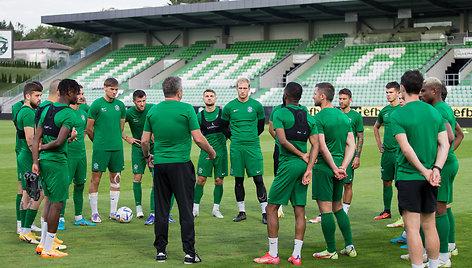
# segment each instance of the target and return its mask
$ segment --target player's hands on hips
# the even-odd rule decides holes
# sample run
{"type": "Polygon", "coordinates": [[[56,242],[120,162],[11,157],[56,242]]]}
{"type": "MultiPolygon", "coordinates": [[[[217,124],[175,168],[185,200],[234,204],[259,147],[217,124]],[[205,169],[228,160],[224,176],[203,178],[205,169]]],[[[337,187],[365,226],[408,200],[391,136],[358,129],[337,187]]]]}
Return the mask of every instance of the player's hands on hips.
{"type": "Polygon", "coordinates": [[[306,163],[308,164],[310,156],[309,153],[304,153],[300,158],[306,163]]]}
{"type": "Polygon", "coordinates": [[[310,184],[312,177],[312,169],[308,170],[306,170],[304,174],[302,179],[302,183],[303,185],[307,185],[310,184]]]}
{"type": "Polygon", "coordinates": [[[359,167],[360,163],[360,158],[356,156],[357,157],[354,157],[352,165],[352,169],[357,169],[359,167]]]}
{"type": "Polygon", "coordinates": [[[35,163],[33,163],[32,168],[32,172],[38,175],[40,174],[39,167],[39,165],[35,163]]]}
{"type": "Polygon", "coordinates": [[[154,165],[153,161],[154,155],[150,154],[148,158],[146,160],[147,164],[149,167],[150,168],[154,168],[154,165]]]}

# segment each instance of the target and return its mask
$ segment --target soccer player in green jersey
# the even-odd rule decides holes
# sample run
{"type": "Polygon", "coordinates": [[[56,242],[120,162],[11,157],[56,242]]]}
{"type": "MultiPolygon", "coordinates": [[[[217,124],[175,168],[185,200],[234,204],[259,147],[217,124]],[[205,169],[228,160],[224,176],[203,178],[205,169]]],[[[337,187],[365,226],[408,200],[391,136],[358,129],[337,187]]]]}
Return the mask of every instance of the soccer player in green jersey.
{"type": "Polygon", "coordinates": [[[215,186],[213,196],[214,194],[214,205],[211,215],[217,218],[224,218],[219,209],[223,193],[223,180],[228,172],[228,165],[226,139],[230,137],[230,132],[227,125],[223,126],[223,122],[221,118],[221,109],[215,106],[217,99],[215,91],[210,89],[206,89],[203,94],[203,101],[205,104],[205,109],[197,114],[197,118],[202,133],[216,152],[217,155],[215,159],[209,160],[206,152],[202,150],[199,157],[197,172],[198,178],[195,187],[195,195],[193,207],[193,214],[196,218],[199,214],[199,207],[207,177],[211,177],[214,173],[215,186]]]}
{"type": "Polygon", "coordinates": [[[423,77],[418,70],[405,72],[401,79],[402,91],[406,104],[400,109],[391,114],[391,122],[392,132],[399,144],[401,151],[398,156],[398,166],[396,184],[398,191],[398,204],[405,223],[407,234],[409,257],[413,267],[423,267],[423,245],[420,234],[420,227],[425,235],[425,246],[429,260],[429,267],[438,267],[439,247],[439,240],[435,222],[435,216],[438,188],[441,182],[441,171],[446,160],[449,148],[448,137],[443,119],[440,113],[431,106],[420,101],[418,96],[423,84],[423,77]]]}
{"type": "Polygon", "coordinates": [[[348,116],[351,124],[351,128],[353,132],[356,144],[356,148],[355,155],[353,159],[346,170],[348,177],[343,180],[344,191],[343,198],[343,208],[347,215],[351,204],[352,198],[352,185],[354,177],[354,170],[358,168],[360,164],[360,157],[364,140],[364,131],[362,115],[349,107],[352,102],[352,94],[350,90],[346,88],[339,90],[339,104],[342,112],[348,116]]]}
{"type": "Polygon", "coordinates": [[[442,83],[439,79],[432,77],[425,79],[419,95],[420,99],[436,108],[444,119],[450,146],[447,159],[441,171],[441,183],[438,189],[436,212],[436,226],[440,242],[439,261],[439,265],[446,267],[450,266],[451,262],[449,256],[449,240],[451,228],[449,216],[453,217],[452,209],[447,207],[453,200],[453,182],[459,168],[458,160],[454,154],[454,150],[453,146],[455,135],[455,127],[457,123],[452,109],[443,101],[441,92],[442,90],[442,83]]]}
{"type": "Polygon", "coordinates": [[[374,127],[374,134],[380,154],[382,154],[381,159],[381,178],[383,182],[383,194],[384,210],[377,216],[373,219],[382,219],[391,218],[391,204],[393,196],[393,188],[392,183],[395,177],[396,161],[397,152],[399,147],[397,142],[391,133],[390,116],[392,112],[400,108],[399,102],[400,86],[397,82],[389,82],[386,86],[386,93],[387,101],[391,103],[384,107],[380,112],[374,127]],[[380,134],[380,127],[384,124],[384,139],[382,144],[380,134]]]}
{"type": "Polygon", "coordinates": [[[180,212],[181,237],[183,249],[185,253],[184,263],[189,264],[201,262],[194,247],[195,241],[194,218],[192,214],[192,206],[194,197],[195,174],[193,165],[190,159],[192,143],[192,138],[199,147],[209,154],[209,159],[215,159],[216,153],[201,133],[194,108],[189,104],[181,102],[183,92],[181,78],[171,76],[165,79],[162,85],[165,100],[154,106],[147,114],[141,141],[143,153],[150,167],[154,167],[154,175],[153,179],[155,187],[156,210],[155,239],[154,245],[157,250],[156,261],[165,262],[167,258],[166,249],[168,242],[168,220],[171,197],[174,193],[180,212]],[[155,155],[150,154],[149,146],[152,134],[154,137],[154,149],[155,155]]]}
{"type": "Polygon", "coordinates": [[[312,199],[317,202],[322,218],[321,222],[323,234],[327,245],[326,250],[313,254],[314,257],[319,258],[337,259],[338,255],[336,251],[335,238],[335,233],[336,227],[334,218],[336,217],[337,221],[345,242],[345,246],[340,253],[352,257],[357,256],[353,243],[349,218],[342,207],[343,185],[342,180],[347,177],[346,171],[354,155],[355,149],[355,142],[348,116],[332,106],[332,101],[334,97],[334,87],[329,83],[320,83],[316,85],[314,96],[314,101],[316,106],[321,106],[321,111],[316,114],[315,118],[319,134],[320,150],[321,155],[319,155],[313,170],[313,174],[312,199]]]}
{"type": "MultiPolygon", "coordinates": [[[[23,191],[22,190],[21,178],[19,174],[20,174],[19,169],[18,157],[20,150],[19,140],[18,133],[15,133],[15,138],[16,142],[15,145],[15,149],[17,164],[17,178],[18,184],[16,200],[16,205],[17,227],[17,233],[18,235],[21,231],[21,226],[20,205],[23,191]]],[[[16,129],[16,118],[19,111],[24,104],[24,99],[20,101],[19,101],[12,106],[12,116],[13,116],[12,120],[16,129]]]]}
{"type": "Polygon", "coordinates": [[[19,149],[18,160],[19,178],[21,178],[22,186],[22,197],[19,208],[20,208],[21,230],[19,236],[20,239],[29,243],[38,244],[39,237],[36,237],[31,231],[31,227],[43,198],[43,190],[39,199],[40,200],[35,201],[30,198],[26,192],[26,182],[24,177],[25,173],[30,172],[33,161],[31,150],[34,134],[34,109],[36,109],[40,103],[43,87],[37,82],[30,82],[25,85],[23,93],[25,101],[24,105],[20,109],[17,114],[15,123],[17,131],[19,149]]]}
{"type": "Polygon", "coordinates": [[[109,218],[116,220],[116,213],[120,192],[121,171],[124,170],[124,161],[122,136],[126,115],[126,109],[124,103],[115,98],[118,92],[118,81],[114,78],[107,78],[104,83],[105,96],[94,101],[90,107],[88,114],[87,129],[87,134],[93,143],[92,164],[92,173],[89,191],[89,197],[92,214],[92,222],[97,223],[101,223],[98,211],[98,188],[102,174],[108,167],[110,179],[110,211],[109,218]]]}
{"type": "Polygon", "coordinates": [[[255,100],[249,97],[250,87],[250,81],[246,78],[240,78],[237,82],[237,87],[238,97],[225,105],[221,118],[229,123],[232,132],[230,148],[231,175],[235,177],[235,194],[239,212],[238,216],[232,220],[238,222],[246,219],[244,199],[245,197],[244,182],[245,170],[249,178],[252,176],[257,190],[257,196],[261,206],[262,214],[262,223],[267,224],[266,208],[267,204],[267,194],[263,179],[263,159],[260,145],[259,136],[264,131],[264,120],[265,116],[262,104],[255,100]]]}
{"type": "MultiPolygon", "coordinates": [[[[143,209],[141,204],[142,200],[142,189],[141,182],[146,166],[146,160],[143,155],[141,145],[141,138],[147,113],[154,105],[146,103],[146,93],[141,90],[136,90],[133,94],[133,103],[136,105],[126,110],[126,121],[129,125],[132,133],[131,137],[122,134],[125,141],[132,145],[132,159],[133,181],[133,191],[135,199],[136,210],[138,219],[144,217],[143,209]]],[[[150,215],[144,224],[149,225],[154,224],[155,215],[154,192],[154,185],[152,188],[150,200],[150,215]]],[[[155,153],[153,148],[154,144],[151,139],[151,154],[155,153]]],[[[169,222],[171,223],[175,222],[169,214],[169,222]]],[[[171,210],[174,199],[174,195],[171,200],[171,210]]],[[[150,169],[151,175],[154,169],[150,169]]]]}
{"type": "Polygon", "coordinates": [[[68,168],[64,169],[64,166],[68,167],[67,150],[68,144],[67,137],[76,123],[76,114],[69,105],[77,103],[77,95],[80,91],[78,83],[74,80],[68,79],[64,79],[59,83],[58,87],[60,94],[58,102],[52,104],[43,111],[38,125],[32,148],[33,159],[32,172],[41,175],[41,179],[45,194],[49,198],[49,203],[46,208],[45,217],[47,228],[47,232],[38,246],[35,252],[41,252],[41,258],[47,258],[64,257],[68,255],[55,249],[54,242],[58,226],[60,214],[64,201],[68,198],[68,190],[70,181],[68,168]]]}
{"type": "Polygon", "coordinates": [[[312,177],[313,166],[319,150],[318,132],[314,118],[308,113],[306,108],[299,106],[299,101],[302,95],[302,88],[298,83],[289,82],[284,90],[284,99],[286,105],[278,110],[273,117],[273,124],[280,147],[280,161],[278,171],[270,189],[268,201],[267,212],[268,222],[267,226],[269,241],[269,252],[264,256],[253,260],[258,263],[279,263],[278,248],[278,238],[279,222],[277,212],[279,206],[283,204],[287,206],[289,199],[294,209],[295,219],[295,230],[294,249],[292,254],[288,261],[296,265],[301,265],[301,252],[306,225],[305,218],[305,210],[307,195],[307,189],[312,177]],[[311,146],[310,153],[307,153],[307,142],[309,139],[311,146]]]}
{"type": "MultiPolygon", "coordinates": [[[[87,123],[87,112],[79,108],[82,103],[84,103],[84,92],[83,87],[79,85],[80,90],[77,96],[77,103],[69,105],[75,112],[75,130],[78,135],[74,138],[69,138],[69,143],[67,151],[70,183],[73,183],[73,196],[75,212],[74,225],[81,226],[93,226],[97,225],[86,220],[82,217],[83,201],[83,194],[85,186],[87,169],[87,160],[85,144],[85,134],[87,123]]],[[[61,217],[63,217],[66,203],[64,200],[64,205],[61,211],[61,217]]],[[[61,218],[58,225],[61,226],[61,218]]]]}

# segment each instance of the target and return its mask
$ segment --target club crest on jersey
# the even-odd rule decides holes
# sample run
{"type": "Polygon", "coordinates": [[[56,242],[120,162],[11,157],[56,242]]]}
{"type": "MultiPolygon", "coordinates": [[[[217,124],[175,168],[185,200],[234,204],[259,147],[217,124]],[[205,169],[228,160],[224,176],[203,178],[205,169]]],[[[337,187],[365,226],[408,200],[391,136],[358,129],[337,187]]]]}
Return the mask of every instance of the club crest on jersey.
{"type": "Polygon", "coordinates": [[[121,110],[120,109],[118,105],[115,105],[115,110],[117,111],[121,110]]]}
{"type": "Polygon", "coordinates": [[[99,166],[98,163],[94,163],[93,165],[94,169],[98,169],[99,166]]]}
{"type": "Polygon", "coordinates": [[[250,105],[248,108],[248,112],[250,113],[254,110],[253,109],[250,105]]]}
{"type": "Polygon", "coordinates": [[[136,172],[138,169],[138,165],[136,164],[134,164],[133,168],[136,172]]]}
{"type": "Polygon", "coordinates": [[[203,168],[198,168],[198,173],[202,173],[203,172],[203,168]]]}
{"type": "Polygon", "coordinates": [[[81,115],[82,120],[85,121],[86,119],[84,115],[81,115]]]}

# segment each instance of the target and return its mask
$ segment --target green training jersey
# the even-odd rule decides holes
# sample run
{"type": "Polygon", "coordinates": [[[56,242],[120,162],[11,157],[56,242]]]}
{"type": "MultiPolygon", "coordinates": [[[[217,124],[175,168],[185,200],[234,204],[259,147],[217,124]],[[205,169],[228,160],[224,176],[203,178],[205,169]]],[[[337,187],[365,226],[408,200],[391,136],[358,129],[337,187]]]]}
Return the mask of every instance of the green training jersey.
{"type": "MultiPolygon", "coordinates": [[[[437,109],[438,111],[445,120],[448,124],[449,123],[452,129],[453,135],[455,138],[455,127],[457,124],[457,122],[453,111],[448,104],[443,101],[441,101],[436,103],[433,107],[437,109]]],[[[451,146],[449,150],[448,158],[453,157],[454,157],[454,153],[453,144],[451,144],[451,146]]]]}
{"type": "MultiPolygon", "coordinates": [[[[24,105],[19,111],[17,115],[17,126],[19,130],[24,131],[24,127],[29,127],[34,128],[35,124],[34,120],[35,114],[34,110],[30,107],[26,105],[24,105]]],[[[26,139],[18,139],[18,152],[23,151],[25,151],[31,153],[31,151],[27,143],[26,139]]]]}
{"type": "Polygon", "coordinates": [[[344,113],[347,115],[349,119],[351,124],[351,128],[353,132],[355,141],[357,144],[357,133],[359,132],[363,132],[364,130],[362,115],[354,110],[353,109],[349,109],[351,110],[348,113],[344,113]]]}
{"type": "Polygon", "coordinates": [[[90,106],[86,104],[80,104],[79,106],[79,110],[82,110],[86,112],[87,114],[90,108],[90,106]]]}
{"type": "MultiPolygon", "coordinates": [[[[343,113],[339,109],[335,108],[324,108],[314,116],[315,118],[319,134],[324,134],[326,144],[337,166],[341,164],[344,157],[348,132],[352,132],[350,122],[348,116],[343,113]]],[[[322,164],[327,165],[321,154],[319,154],[317,164],[322,164]]]]}
{"type": "Polygon", "coordinates": [[[88,118],[95,119],[94,127],[93,150],[108,151],[117,151],[123,149],[122,136],[121,119],[126,119],[126,109],[124,103],[117,99],[114,99],[110,102],[106,101],[104,97],[101,97],[93,102],[88,113],[88,118]]]}
{"type": "MultiPolygon", "coordinates": [[[[131,107],[126,110],[126,122],[128,122],[133,138],[140,140],[142,135],[145,122],[146,116],[149,111],[154,105],[152,104],[146,104],[145,109],[141,112],[137,111],[136,107],[135,106],[131,107]]],[[[131,146],[141,149],[141,145],[134,144],[131,146]]]]}
{"type": "MultiPolygon", "coordinates": [[[[444,120],[438,111],[430,105],[420,101],[414,101],[406,104],[400,109],[393,113],[391,119],[392,135],[396,135],[402,133],[406,134],[409,143],[415,152],[418,158],[425,168],[431,169],[436,159],[438,142],[437,144],[438,133],[446,130],[444,120]]],[[[426,180],[418,171],[406,158],[400,150],[397,157],[398,167],[396,177],[397,180],[426,180]]]]}
{"type": "Polygon", "coordinates": [[[74,141],[68,144],[68,157],[73,158],[82,158],[86,155],[85,142],[84,138],[85,136],[85,132],[87,124],[87,112],[83,110],[80,109],[76,110],[72,109],[75,115],[74,120],[74,125],[75,129],[77,132],[77,140],[74,141]]]}
{"type": "Polygon", "coordinates": [[[380,112],[378,116],[377,121],[379,124],[384,124],[384,137],[383,146],[384,150],[391,151],[396,151],[399,147],[398,143],[392,134],[391,124],[391,120],[390,117],[391,113],[397,110],[401,107],[400,105],[392,106],[388,105],[383,108],[380,112]]]}
{"type": "Polygon", "coordinates": [[[251,98],[247,101],[243,103],[236,98],[224,106],[222,114],[222,119],[229,122],[231,130],[231,145],[235,144],[247,146],[255,146],[260,147],[258,132],[258,120],[265,118],[264,110],[261,103],[251,98]]]}
{"type": "Polygon", "coordinates": [[[190,132],[200,128],[198,122],[194,108],[189,104],[177,101],[163,101],[151,108],[147,115],[144,127],[144,131],[151,132],[154,136],[154,164],[177,163],[184,163],[190,161],[190,155],[192,144],[192,137],[190,132]]]}
{"type": "MultiPolygon", "coordinates": [[[[77,116],[74,110],[67,105],[62,103],[53,103],[52,105],[44,109],[45,110],[41,113],[41,117],[38,126],[43,126],[48,110],[53,106],[58,107],[67,107],[57,112],[54,116],[54,123],[59,129],[65,126],[71,131],[74,126],[75,128],[76,120],[77,116]]],[[[67,153],[68,143],[67,138],[64,143],[58,147],[50,150],[44,150],[40,152],[39,157],[41,159],[45,159],[53,161],[67,161],[67,153]]],[[[57,139],[57,137],[54,137],[43,134],[42,141],[43,144],[47,144],[57,139]]]]}
{"type": "MultiPolygon", "coordinates": [[[[17,115],[19,111],[24,104],[24,100],[22,100],[16,103],[12,106],[12,121],[15,122],[17,115]]],[[[15,153],[19,153],[19,139],[17,134],[16,135],[15,153]]]]}
{"type": "MultiPolygon", "coordinates": [[[[217,153],[219,156],[218,152],[224,153],[227,152],[226,143],[226,139],[225,135],[221,132],[216,132],[218,133],[210,133],[206,135],[205,136],[205,137],[209,143],[217,153]]],[[[200,126],[202,125],[202,113],[203,113],[206,121],[210,122],[216,120],[218,116],[220,110],[217,106],[213,112],[208,112],[205,110],[200,111],[197,115],[197,119],[200,126]]]]}
{"type": "MultiPolygon", "coordinates": [[[[295,123],[295,119],[292,112],[286,108],[280,108],[271,116],[273,119],[274,129],[282,129],[287,130],[292,128],[295,123]]],[[[278,143],[280,154],[279,162],[280,161],[288,160],[299,157],[290,152],[278,143]]],[[[307,112],[307,119],[308,127],[310,131],[310,136],[318,134],[316,123],[314,117],[307,112]]],[[[303,153],[307,153],[307,141],[302,141],[288,140],[296,149],[303,153]]],[[[291,105],[287,106],[295,110],[307,110],[306,106],[291,105]]]]}

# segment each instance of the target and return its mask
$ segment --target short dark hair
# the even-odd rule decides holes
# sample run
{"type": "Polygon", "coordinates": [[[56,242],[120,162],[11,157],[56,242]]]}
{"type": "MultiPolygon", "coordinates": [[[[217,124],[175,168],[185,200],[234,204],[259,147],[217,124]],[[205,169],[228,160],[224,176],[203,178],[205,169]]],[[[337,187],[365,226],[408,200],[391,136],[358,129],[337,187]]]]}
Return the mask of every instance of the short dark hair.
{"type": "Polygon", "coordinates": [[[348,88],[344,88],[340,90],[338,94],[339,95],[343,94],[344,95],[348,95],[350,99],[351,97],[352,99],[352,94],[350,90],[348,88]]]}
{"type": "Polygon", "coordinates": [[[446,88],[445,82],[443,82],[441,88],[441,96],[443,101],[445,101],[447,97],[448,92],[447,90],[447,86],[446,88]]]}
{"type": "Polygon", "coordinates": [[[145,91],[138,89],[139,90],[135,90],[133,93],[133,100],[138,99],[136,98],[141,98],[146,97],[146,95],[145,91]]]}
{"type": "Polygon", "coordinates": [[[335,90],[333,85],[330,83],[326,82],[322,82],[315,85],[315,87],[319,89],[320,94],[325,94],[327,100],[331,102],[334,98],[334,94],[335,90]]]}
{"type": "Polygon", "coordinates": [[[400,85],[397,83],[399,82],[393,81],[386,84],[386,86],[387,90],[389,88],[395,88],[395,89],[398,93],[400,90],[400,85]]]}
{"type": "Polygon", "coordinates": [[[301,85],[295,82],[289,82],[284,89],[284,93],[286,93],[288,98],[299,101],[301,98],[303,91],[303,89],[301,85]]]}
{"type": "Polygon", "coordinates": [[[80,92],[80,87],[78,83],[74,80],[70,79],[64,79],[59,83],[58,88],[60,96],[64,96],[67,95],[68,92],[73,92],[77,94],[80,92]]]}
{"type": "Polygon", "coordinates": [[[208,92],[210,92],[214,94],[216,97],[216,92],[214,90],[210,89],[206,89],[203,93],[203,95],[208,92]]]}
{"type": "Polygon", "coordinates": [[[406,93],[411,94],[419,94],[420,91],[423,85],[423,81],[424,81],[423,75],[418,71],[420,70],[408,70],[402,75],[401,80],[401,84],[404,86],[406,93]]]}
{"type": "Polygon", "coordinates": [[[162,86],[165,98],[166,97],[174,97],[176,96],[178,91],[183,89],[182,88],[181,78],[180,78],[176,76],[169,76],[171,77],[167,77],[162,84],[162,86]]]}
{"type": "Polygon", "coordinates": [[[119,85],[119,81],[118,83],[117,79],[113,78],[107,78],[104,82],[104,86],[106,87],[117,86],[119,85]]]}
{"type": "Polygon", "coordinates": [[[34,92],[42,92],[43,90],[43,88],[41,84],[37,81],[33,81],[28,83],[24,86],[23,94],[26,99],[26,95],[30,95],[34,92]]]}

